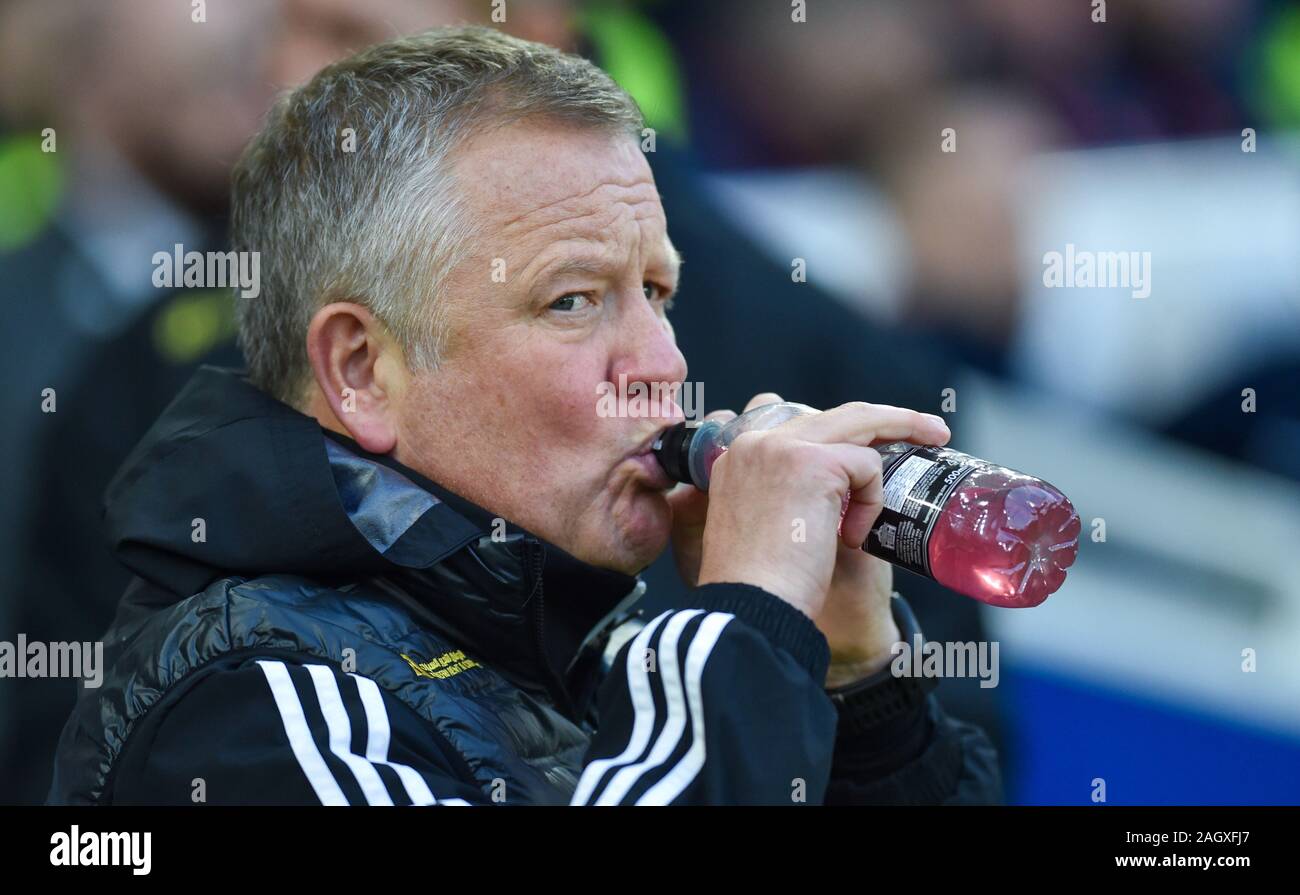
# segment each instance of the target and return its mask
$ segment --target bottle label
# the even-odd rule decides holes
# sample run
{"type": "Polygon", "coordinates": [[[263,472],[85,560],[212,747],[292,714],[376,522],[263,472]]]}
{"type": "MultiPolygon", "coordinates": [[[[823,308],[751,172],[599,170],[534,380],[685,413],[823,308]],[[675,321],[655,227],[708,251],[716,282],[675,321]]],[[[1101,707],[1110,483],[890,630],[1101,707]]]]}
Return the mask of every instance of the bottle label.
{"type": "Polygon", "coordinates": [[[907,450],[895,453],[882,451],[884,506],[874,527],[869,534],[865,548],[868,552],[893,564],[932,578],[928,549],[931,534],[945,504],[961,481],[985,463],[969,455],[943,447],[911,446],[907,450]]]}

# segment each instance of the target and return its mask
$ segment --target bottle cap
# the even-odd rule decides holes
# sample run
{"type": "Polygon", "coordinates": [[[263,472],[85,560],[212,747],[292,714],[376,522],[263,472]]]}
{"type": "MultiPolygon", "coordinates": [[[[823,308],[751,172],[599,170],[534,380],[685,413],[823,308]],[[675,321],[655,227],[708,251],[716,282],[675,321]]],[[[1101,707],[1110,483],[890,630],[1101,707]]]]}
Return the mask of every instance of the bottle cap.
{"type": "Polygon", "coordinates": [[[689,460],[690,447],[698,427],[689,427],[684,423],[679,423],[666,429],[657,437],[652,446],[652,452],[669,477],[679,482],[693,484],[690,473],[689,460]]]}

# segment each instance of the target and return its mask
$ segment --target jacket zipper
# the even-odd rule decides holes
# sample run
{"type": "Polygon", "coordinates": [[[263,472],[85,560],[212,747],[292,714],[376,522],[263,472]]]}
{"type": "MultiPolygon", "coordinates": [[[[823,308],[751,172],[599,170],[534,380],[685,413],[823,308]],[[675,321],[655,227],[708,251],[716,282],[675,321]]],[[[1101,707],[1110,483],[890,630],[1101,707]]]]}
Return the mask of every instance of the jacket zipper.
{"type": "Polygon", "coordinates": [[[572,718],[575,712],[564,682],[550,665],[545,646],[545,627],[544,610],[545,602],[543,569],[544,565],[545,549],[540,542],[528,538],[526,545],[529,552],[529,565],[531,576],[530,614],[534,636],[534,648],[537,660],[545,675],[547,687],[556,703],[563,711],[566,716],[572,718]]]}

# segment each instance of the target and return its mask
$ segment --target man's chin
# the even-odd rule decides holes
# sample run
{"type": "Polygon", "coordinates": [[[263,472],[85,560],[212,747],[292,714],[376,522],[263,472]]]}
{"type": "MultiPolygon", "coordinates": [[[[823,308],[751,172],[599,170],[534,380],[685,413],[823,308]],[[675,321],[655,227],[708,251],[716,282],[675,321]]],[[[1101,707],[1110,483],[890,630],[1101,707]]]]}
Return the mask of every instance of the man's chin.
{"type": "Polygon", "coordinates": [[[590,543],[599,546],[592,550],[592,557],[581,557],[590,564],[628,574],[636,574],[656,560],[668,545],[671,533],[671,510],[661,494],[655,493],[646,499],[638,500],[633,512],[621,520],[613,521],[601,532],[590,532],[590,543]]]}

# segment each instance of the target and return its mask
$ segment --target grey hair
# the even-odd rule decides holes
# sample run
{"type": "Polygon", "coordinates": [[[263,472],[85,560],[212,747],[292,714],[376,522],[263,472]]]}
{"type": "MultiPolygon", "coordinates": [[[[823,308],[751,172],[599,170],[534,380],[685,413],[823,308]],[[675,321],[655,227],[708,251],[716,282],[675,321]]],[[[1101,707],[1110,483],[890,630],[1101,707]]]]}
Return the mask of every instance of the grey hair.
{"type": "Polygon", "coordinates": [[[380,44],[325,68],[309,82],[281,97],[245,150],[232,175],[231,237],[235,251],[260,253],[261,291],[255,298],[236,298],[239,339],[254,384],[288,404],[301,404],[312,376],[304,339],[315,310],[333,301],[352,301],[367,307],[395,336],[412,368],[434,368],[445,339],[445,302],[438,299],[448,274],[464,255],[475,230],[456,192],[449,156],[470,136],[493,127],[531,119],[552,120],[639,137],[644,120],[634,100],[605,73],[583,58],[483,27],[446,27],[380,44]],[[347,128],[354,134],[355,151],[344,151],[347,128]]]}

